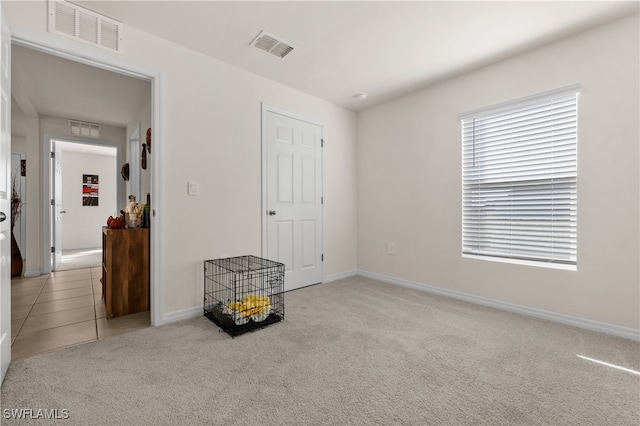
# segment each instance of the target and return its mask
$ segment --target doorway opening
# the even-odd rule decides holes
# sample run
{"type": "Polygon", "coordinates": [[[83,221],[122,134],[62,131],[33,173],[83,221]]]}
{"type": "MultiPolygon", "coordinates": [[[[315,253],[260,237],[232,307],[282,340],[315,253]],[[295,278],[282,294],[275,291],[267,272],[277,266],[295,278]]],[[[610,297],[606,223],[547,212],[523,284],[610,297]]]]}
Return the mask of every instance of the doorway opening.
{"type": "MultiPolygon", "coordinates": [[[[140,117],[132,116],[130,121],[137,124],[137,137],[130,133],[130,125],[123,129],[121,136],[104,138],[117,143],[115,158],[109,172],[114,178],[106,178],[107,172],[92,169],[76,170],[76,176],[69,179],[73,185],[71,203],[73,208],[93,212],[93,217],[99,220],[98,230],[78,220],[73,220],[71,227],[77,231],[77,238],[97,233],[100,239],[99,247],[86,246],[79,252],[65,252],[65,244],[52,244],[57,238],[54,225],[56,205],[52,206],[50,192],[55,193],[55,179],[51,178],[56,168],[54,163],[46,160],[63,145],[99,148],[97,144],[87,139],[70,137],[62,123],[72,119],[103,122],[106,114],[99,114],[98,118],[48,110],[44,112],[35,107],[28,111],[27,126],[36,127],[22,139],[35,178],[31,175],[30,183],[37,187],[30,193],[39,194],[30,205],[32,214],[37,211],[32,229],[27,223],[27,247],[31,242],[31,265],[34,274],[21,278],[20,293],[12,283],[12,298],[11,311],[16,320],[12,322],[12,360],[106,337],[151,325],[159,325],[162,321],[161,278],[157,271],[161,242],[160,223],[154,211],[150,233],[154,242],[149,258],[151,272],[150,289],[150,306],[146,312],[106,320],[102,301],[101,260],[95,268],[93,264],[77,269],[78,265],[65,269],[65,257],[71,262],[97,255],[101,258],[101,229],[108,217],[123,208],[130,186],[120,176],[121,167],[129,158],[132,140],[139,140],[140,124],[153,129],[157,148],[148,161],[149,167],[143,181],[146,185],[145,192],[153,193],[159,182],[157,169],[162,151],[160,130],[155,130],[160,117],[158,103],[160,90],[155,73],[129,71],[126,64],[103,63],[69,53],[69,48],[57,50],[55,39],[46,46],[34,41],[14,38],[14,46],[42,54],[57,64],[29,69],[46,69],[48,73],[59,77],[65,73],[53,71],[61,60],[85,66],[81,81],[90,74],[96,73],[101,75],[94,85],[99,94],[115,90],[104,73],[115,74],[146,83],[146,99],[141,99],[139,107],[140,117]],[[86,182],[98,185],[97,200],[85,200],[83,189],[86,182]],[[108,181],[114,184],[114,201],[110,206],[106,204],[105,185],[108,181]],[[60,263],[57,267],[52,261],[51,247],[60,253],[60,263]],[[109,207],[108,214],[96,212],[102,206],[109,207]],[[54,308],[55,304],[64,305],[63,309],[54,308]],[[90,180],[86,181],[84,175],[88,175],[90,180]]],[[[83,97],[82,106],[88,111],[90,103],[105,105],[105,98],[87,92],[83,97]]],[[[62,196],[57,215],[66,219],[71,213],[66,198],[62,196]]],[[[14,93],[25,93],[27,73],[15,72],[23,86],[14,93]]],[[[60,90],[60,93],[81,93],[78,87],[73,91],[60,90]]],[[[77,160],[73,162],[87,167],[87,161],[77,160]]],[[[63,231],[57,233],[64,241],[65,227],[63,223],[63,231]]],[[[159,194],[153,197],[156,205],[160,205],[159,194]]],[[[62,157],[73,156],[64,151],[62,157]]],[[[116,122],[104,126],[116,127],[116,122]]],[[[59,179],[63,186],[66,179],[59,179]]]]}
{"type": "Polygon", "coordinates": [[[58,271],[100,267],[102,259],[101,234],[100,230],[107,217],[117,214],[120,197],[118,177],[119,151],[118,147],[90,142],[59,140],[52,140],[50,144],[51,148],[51,160],[49,192],[53,201],[50,206],[50,232],[52,244],[51,255],[51,271],[58,271]]]}

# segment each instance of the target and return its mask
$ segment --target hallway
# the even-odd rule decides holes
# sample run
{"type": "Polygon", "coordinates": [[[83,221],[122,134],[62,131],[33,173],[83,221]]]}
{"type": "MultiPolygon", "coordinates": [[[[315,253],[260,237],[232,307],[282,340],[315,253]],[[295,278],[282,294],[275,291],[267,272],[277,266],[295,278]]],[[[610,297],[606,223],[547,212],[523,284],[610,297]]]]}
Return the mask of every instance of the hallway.
{"type": "Polygon", "coordinates": [[[100,267],[64,271],[54,272],[50,274],[32,278],[18,278],[11,281],[12,360],[24,358],[78,344],[99,340],[107,337],[150,326],[150,311],[109,319],[105,319],[105,309],[101,294],[100,267]]]}

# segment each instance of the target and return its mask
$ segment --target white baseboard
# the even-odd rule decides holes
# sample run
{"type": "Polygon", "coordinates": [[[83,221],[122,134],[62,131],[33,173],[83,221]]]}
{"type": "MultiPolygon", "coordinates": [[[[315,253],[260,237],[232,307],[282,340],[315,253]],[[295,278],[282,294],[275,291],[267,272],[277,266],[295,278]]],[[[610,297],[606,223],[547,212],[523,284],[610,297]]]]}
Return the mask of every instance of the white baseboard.
{"type": "Polygon", "coordinates": [[[203,315],[203,306],[201,305],[189,308],[171,312],[164,314],[162,324],[165,324],[179,321],[198,317],[203,315]]]}
{"type": "Polygon", "coordinates": [[[358,271],[356,270],[349,270],[351,271],[346,271],[341,273],[329,275],[325,276],[324,281],[322,282],[327,283],[356,276],[358,275],[358,271]]]}
{"type": "MultiPolygon", "coordinates": [[[[203,307],[201,305],[164,314],[162,320],[162,324],[165,324],[198,317],[203,315],[203,307]]],[[[336,274],[325,276],[324,281],[326,283],[359,275],[357,269],[336,274]]]]}
{"type": "Polygon", "coordinates": [[[555,322],[584,329],[608,334],[619,337],[636,341],[640,341],[640,330],[563,314],[545,310],[483,297],[429,285],[391,277],[380,274],[359,270],[357,275],[380,281],[412,288],[473,303],[555,322]]]}
{"type": "Polygon", "coordinates": [[[41,276],[42,274],[40,269],[35,269],[37,270],[26,270],[24,274],[24,277],[29,278],[41,276]]]}
{"type": "MultiPolygon", "coordinates": [[[[324,283],[352,277],[357,275],[376,280],[411,288],[468,302],[516,313],[576,327],[592,331],[604,333],[640,342],[640,330],[554,312],[470,294],[388,276],[361,270],[353,270],[337,274],[333,274],[325,277],[324,283]]],[[[163,324],[194,318],[203,315],[202,305],[167,313],[163,317],[163,324]]]]}

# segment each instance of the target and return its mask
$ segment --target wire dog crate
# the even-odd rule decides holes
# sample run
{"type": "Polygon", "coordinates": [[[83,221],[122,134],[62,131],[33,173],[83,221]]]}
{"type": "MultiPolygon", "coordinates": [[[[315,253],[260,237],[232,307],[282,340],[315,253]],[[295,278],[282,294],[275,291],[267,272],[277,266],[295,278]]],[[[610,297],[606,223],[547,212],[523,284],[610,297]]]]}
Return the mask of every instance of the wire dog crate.
{"type": "Polygon", "coordinates": [[[233,337],[284,320],[284,264],[250,255],[237,257],[209,260],[204,261],[204,315],[233,337]]]}

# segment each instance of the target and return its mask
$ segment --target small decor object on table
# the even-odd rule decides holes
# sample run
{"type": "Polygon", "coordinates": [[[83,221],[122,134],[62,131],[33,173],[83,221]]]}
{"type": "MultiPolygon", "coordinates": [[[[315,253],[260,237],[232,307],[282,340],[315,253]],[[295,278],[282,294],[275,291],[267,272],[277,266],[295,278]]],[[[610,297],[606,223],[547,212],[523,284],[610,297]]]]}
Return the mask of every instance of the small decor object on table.
{"type": "Polygon", "coordinates": [[[129,203],[125,209],[125,219],[127,228],[138,228],[142,226],[142,220],[143,206],[137,203],[134,195],[129,195],[129,203]]]}
{"type": "Polygon", "coordinates": [[[284,320],[284,264],[250,255],[244,256],[204,261],[204,315],[233,337],[284,320]]]}

